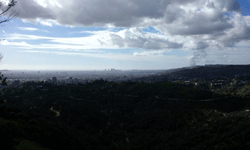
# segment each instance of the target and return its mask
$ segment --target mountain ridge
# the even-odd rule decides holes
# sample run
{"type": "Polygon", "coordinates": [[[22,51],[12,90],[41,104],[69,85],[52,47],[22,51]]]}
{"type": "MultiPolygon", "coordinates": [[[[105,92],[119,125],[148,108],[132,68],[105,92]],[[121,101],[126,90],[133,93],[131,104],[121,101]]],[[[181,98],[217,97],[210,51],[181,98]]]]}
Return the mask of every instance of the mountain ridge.
{"type": "Polygon", "coordinates": [[[186,67],[173,69],[166,71],[160,72],[156,74],[145,77],[138,78],[135,80],[150,81],[157,81],[172,80],[185,79],[183,80],[198,79],[206,79],[210,80],[222,78],[233,78],[243,76],[250,76],[250,65],[220,65],[216,64],[218,65],[208,65],[202,66],[186,67]]]}

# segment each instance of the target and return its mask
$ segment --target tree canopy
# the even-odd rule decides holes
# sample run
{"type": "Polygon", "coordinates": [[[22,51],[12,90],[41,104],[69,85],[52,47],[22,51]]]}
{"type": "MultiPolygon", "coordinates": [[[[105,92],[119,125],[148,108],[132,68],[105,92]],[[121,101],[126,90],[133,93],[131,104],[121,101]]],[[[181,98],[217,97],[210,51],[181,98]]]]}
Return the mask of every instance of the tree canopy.
{"type": "MultiPolygon", "coordinates": [[[[1,1],[0,4],[0,8],[2,11],[0,14],[0,16],[4,15],[13,7],[14,7],[17,2],[13,0],[10,0],[12,1],[8,4],[6,9],[3,8],[3,5],[1,1]]],[[[13,17],[17,16],[18,12],[14,13],[10,13],[12,14],[8,17],[6,18],[8,19],[0,20],[0,24],[2,24],[2,23],[10,21],[13,17]]]]}

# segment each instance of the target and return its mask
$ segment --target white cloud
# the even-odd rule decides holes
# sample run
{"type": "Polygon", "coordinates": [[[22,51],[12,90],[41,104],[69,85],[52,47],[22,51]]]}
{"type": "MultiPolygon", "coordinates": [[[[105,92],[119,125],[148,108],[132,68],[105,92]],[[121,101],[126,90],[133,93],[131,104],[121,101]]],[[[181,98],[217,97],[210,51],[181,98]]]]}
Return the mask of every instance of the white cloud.
{"type": "Polygon", "coordinates": [[[24,40],[33,40],[48,39],[54,39],[50,37],[39,36],[35,35],[31,35],[19,34],[9,34],[8,37],[8,39],[19,40],[23,39],[24,40]]]}
{"type": "MultiPolygon", "coordinates": [[[[238,1],[231,5],[231,1],[225,0],[216,1],[214,0],[189,0],[185,1],[181,0],[170,0],[142,1],[126,0],[122,1],[110,0],[105,1],[101,0],[87,0],[81,3],[77,0],[65,1],[54,0],[53,3],[48,0],[25,0],[20,2],[18,7],[23,11],[18,17],[29,21],[33,20],[47,26],[51,26],[55,23],[68,26],[101,26],[124,27],[130,27],[135,28],[152,26],[165,35],[171,36],[171,37],[179,35],[183,39],[188,38],[188,40],[192,40],[189,45],[186,39],[185,43],[182,41],[186,47],[195,48],[193,49],[199,48],[199,43],[202,38],[203,43],[202,49],[207,44],[220,48],[226,47],[236,43],[243,39],[250,38],[248,37],[249,27],[249,16],[241,16],[236,13],[232,13],[232,19],[222,14],[223,12],[230,11],[235,11],[239,9],[238,1]],[[217,39],[214,41],[210,40],[217,39]],[[46,4],[46,9],[44,8],[46,4]]],[[[115,35],[115,39],[120,38],[115,35]]]]}
{"type": "MultiPolygon", "coordinates": [[[[191,50],[195,52],[191,60],[194,65],[196,61],[203,61],[207,55],[208,49],[214,49],[221,50],[234,47],[239,42],[249,39],[250,31],[250,16],[243,16],[240,14],[241,8],[237,1],[219,0],[148,0],[141,1],[129,0],[116,1],[118,0],[85,0],[84,2],[77,0],[64,1],[56,0],[52,1],[48,0],[23,0],[18,2],[16,10],[20,10],[20,14],[16,17],[30,22],[39,22],[44,25],[51,26],[54,24],[74,27],[75,26],[85,26],[120,27],[126,27],[129,29],[124,29],[118,32],[106,31],[89,32],[94,35],[88,37],[68,39],[66,38],[46,38],[55,43],[74,44],[76,49],[82,47],[88,49],[108,48],[112,49],[121,48],[137,48],[147,50],[155,50],[178,49],[191,50]],[[151,26],[157,30],[160,34],[152,33],[144,33],[141,28],[146,27],[151,26]],[[230,16],[224,15],[229,12],[230,16]],[[82,43],[81,47],[79,43],[82,43]]],[[[60,47],[55,45],[38,45],[45,47],[60,47]]]]}
{"type": "Polygon", "coordinates": [[[213,0],[189,0],[185,1],[181,0],[153,0],[155,1],[147,0],[143,1],[125,0],[121,1],[113,0],[85,0],[83,3],[78,0],[65,1],[55,0],[24,0],[19,2],[15,9],[22,11],[18,17],[22,19],[34,19],[39,18],[45,20],[50,19],[55,20],[59,23],[64,25],[97,26],[117,26],[135,27],[139,24],[148,22],[147,26],[148,25],[153,25],[149,23],[154,23],[154,21],[162,21],[166,23],[171,23],[175,20],[185,19],[183,17],[188,17],[187,19],[193,18],[195,15],[199,14],[205,17],[204,19],[216,20],[218,16],[223,10],[229,11],[233,10],[232,6],[230,1],[226,0],[217,1],[213,0]],[[197,8],[201,8],[199,12],[197,12],[197,8]]]}
{"type": "Polygon", "coordinates": [[[25,49],[32,49],[32,45],[29,44],[25,42],[10,42],[6,45],[19,46],[19,48],[24,48],[25,46],[25,49]]]}
{"type": "Polygon", "coordinates": [[[143,32],[141,29],[137,28],[131,28],[129,29],[125,29],[120,31],[116,33],[112,33],[112,31],[109,35],[109,38],[114,46],[115,45],[116,45],[122,48],[132,48],[151,49],[157,50],[161,49],[180,48],[184,45],[183,44],[179,42],[175,41],[172,40],[171,37],[164,35],[159,34],[157,33],[143,32]]]}
{"type": "Polygon", "coordinates": [[[7,0],[1,0],[0,3],[1,4],[6,5],[10,2],[7,0]]]}
{"type": "Polygon", "coordinates": [[[163,55],[161,54],[165,51],[162,50],[158,50],[160,51],[148,51],[138,52],[134,52],[133,55],[138,56],[143,56],[156,55],[163,55]]]}
{"type": "Polygon", "coordinates": [[[0,44],[3,45],[8,45],[10,43],[5,39],[1,40],[0,39],[0,44]]]}
{"type": "Polygon", "coordinates": [[[39,20],[40,23],[45,26],[49,26],[52,27],[52,22],[47,21],[39,20]]]}
{"type": "Polygon", "coordinates": [[[44,7],[47,7],[47,5],[46,2],[47,4],[46,0],[35,0],[38,4],[44,7]]]}
{"type": "Polygon", "coordinates": [[[178,62],[183,61],[183,58],[181,57],[175,56],[153,55],[149,55],[146,57],[139,57],[132,54],[125,54],[117,53],[119,54],[109,53],[100,53],[96,52],[92,53],[82,53],[65,52],[55,51],[31,50],[22,50],[24,51],[19,51],[17,52],[28,53],[43,53],[59,55],[64,55],[79,56],[88,57],[101,58],[115,60],[119,60],[117,61],[124,60],[134,61],[141,62],[139,61],[156,62],[161,62],[165,63],[170,61],[174,63],[178,64],[178,62]]]}
{"type": "Polygon", "coordinates": [[[23,30],[34,31],[39,30],[37,28],[25,27],[17,27],[21,30],[23,30]]]}
{"type": "Polygon", "coordinates": [[[117,32],[113,32],[109,30],[99,31],[85,31],[85,33],[91,33],[92,35],[84,37],[77,37],[63,38],[49,37],[33,35],[17,34],[9,34],[7,39],[24,40],[39,40],[46,39],[51,43],[47,44],[34,45],[34,49],[37,48],[52,48],[52,49],[56,48],[69,49],[69,48],[74,49],[106,49],[129,48],[140,48],[152,50],[158,49],[181,48],[183,44],[173,41],[170,37],[156,33],[148,33],[150,32],[144,33],[141,29],[135,28],[125,29],[117,32]]]}

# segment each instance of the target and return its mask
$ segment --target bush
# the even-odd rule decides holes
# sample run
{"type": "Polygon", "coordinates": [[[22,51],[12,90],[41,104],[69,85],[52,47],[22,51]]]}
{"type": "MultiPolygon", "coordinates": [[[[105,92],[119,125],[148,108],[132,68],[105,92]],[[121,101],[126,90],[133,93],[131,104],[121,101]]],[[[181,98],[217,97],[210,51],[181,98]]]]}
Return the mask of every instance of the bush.
{"type": "Polygon", "coordinates": [[[212,96],[214,98],[218,98],[219,94],[215,93],[213,93],[212,96]]]}
{"type": "MultiPolygon", "coordinates": [[[[7,84],[6,80],[7,78],[8,77],[3,78],[3,74],[1,77],[0,75],[0,81],[1,79],[2,81],[2,85],[6,86],[7,84]],[[2,80],[2,79],[3,79],[4,80],[2,80]]],[[[1,71],[0,73],[1,75],[1,71]]]]}

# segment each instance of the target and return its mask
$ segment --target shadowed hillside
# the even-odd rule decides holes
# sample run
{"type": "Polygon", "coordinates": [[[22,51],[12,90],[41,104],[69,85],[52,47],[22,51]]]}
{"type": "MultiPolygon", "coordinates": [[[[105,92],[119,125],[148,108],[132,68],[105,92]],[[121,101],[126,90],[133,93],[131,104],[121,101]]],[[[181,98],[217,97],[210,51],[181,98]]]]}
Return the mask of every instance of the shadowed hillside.
{"type": "Polygon", "coordinates": [[[222,78],[233,78],[241,76],[249,76],[248,79],[250,79],[250,65],[209,65],[205,66],[189,67],[174,69],[170,71],[162,72],[161,72],[156,75],[134,79],[136,80],[147,81],[145,80],[152,81],[157,81],[176,80],[188,80],[196,78],[197,79],[208,79],[210,80],[222,78]]]}
{"type": "Polygon", "coordinates": [[[1,97],[0,114],[0,129],[2,141],[0,143],[3,146],[21,147],[22,143],[27,143],[31,147],[32,145],[44,149],[106,149],[124,150],[133,149],[174,149],[172,150],[185,149],[234,149],[244,147],[250,147],[249,143],[249,130],[244,127],[250,125],[248,113],[250,106],[249,99],[245,99],[238,97],[228,97],[228,94],[215,94],[213,92],[191,87],[176,83],[164,82],[147,83],[133,82],[115,83],[102,80],[97,80],[92,83],[74,85],[74,84],[55,86],[48,83],[30,83],[21,87],[6,89],[1,97]],[[207,97],[215,100],[204,101],[207,97]],[[188,101],[193,98],[197,100],[194,101],[188,101]]]}

